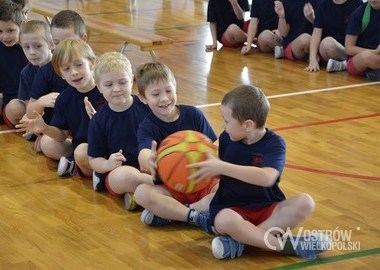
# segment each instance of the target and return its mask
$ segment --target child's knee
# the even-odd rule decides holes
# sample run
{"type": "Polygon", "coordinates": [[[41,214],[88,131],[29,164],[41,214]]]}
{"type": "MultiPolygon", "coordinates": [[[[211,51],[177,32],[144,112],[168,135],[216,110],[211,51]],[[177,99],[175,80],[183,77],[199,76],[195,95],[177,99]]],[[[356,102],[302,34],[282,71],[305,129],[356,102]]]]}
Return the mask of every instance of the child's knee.
{"type": "Polygon", "coordinates": [[[299,210],[299,214],[305,217],[310,216],[313,212],[315,208],[315,202],[313,198],[308,194],[304,193],[302,193],[298,195],[297,194],[297,198],[296,203],[298,207],[297,207],[299,210]]]}
{"type": "Polygon", "coordinates": [[[135,190],[134,195],[135,200],[137,204],[142,206],[145,207],[150,204],[151,200],[150,192],[151,188],[149,185],[144,184],[140,184],[135,190]]]}
{"type": "Polygon", "coordinates": [[[214,220],[214,227],[217,232],[221,234],[224,234],[228,232],[229,228],[233,227],[233,220],[231,217],[231,213],[233,210],[227,208],[222,210],[221,210],[216,216],[214,220]]]}

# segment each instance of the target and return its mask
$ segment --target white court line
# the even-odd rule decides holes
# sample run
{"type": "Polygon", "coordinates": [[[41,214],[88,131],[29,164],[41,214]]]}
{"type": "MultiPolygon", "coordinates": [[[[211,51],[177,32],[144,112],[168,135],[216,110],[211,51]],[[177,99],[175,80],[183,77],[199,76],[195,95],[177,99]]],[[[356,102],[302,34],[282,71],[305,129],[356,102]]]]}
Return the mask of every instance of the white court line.
{"type": "MultiPolygon", "coordinates": [[[[368,86],[373,85],[380,84],[380,81],[375,81],[377,82],[372,82],[357,84],[352,85],[335,87],[319,89],[303,91],[299,92],[294,92],[269,96],[266,98],[271,99],[285,97],[301,95],[307,94],[311,94],[323,92],[333,91],[338,90],[342,90],[359,87],[368,86]]],[[[197,105],[196,107],[201,108],[205,108],[209,107],[220,106],[221,105],[220,101],[219,103],[213,103],[201,105],[197,105]]]]}
{"type": "MultiPolygon", "coordinates": [[[[380,84],[380,82],[367,82],[369,83],[356,84],[352,85],[335,87],[312,90],[309,90],[305,91],[288,93],[269,96],[267,98],[269,99],[285,97],[301,95],[308,94],[312,94],[321,92],[325,92],[338,90],[347,89],[365,86],[380,84]]],[[[212,107],[221,105],[220,101],[219,103],[213,103],[195,106],[195,107],[202,108],[212,107]]],[[[13,130],[8,130],[0,131],[0,136],[1,134],[12,133],[17,132],[17,129],[11,129],[13,130]]]]}
{"type": "Polygon", "coordinates": [[[13,133],[19,131],[16,129],[12,129],[10,130],[6,130],[0,131],[0,136],[2,134],[13,133]]]}

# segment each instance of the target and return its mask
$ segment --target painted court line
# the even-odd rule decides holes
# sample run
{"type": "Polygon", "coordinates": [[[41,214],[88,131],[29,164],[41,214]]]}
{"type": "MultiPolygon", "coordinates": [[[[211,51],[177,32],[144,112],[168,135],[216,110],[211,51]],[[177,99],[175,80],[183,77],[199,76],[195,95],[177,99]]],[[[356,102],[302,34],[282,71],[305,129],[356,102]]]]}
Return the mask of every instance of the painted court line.
{"type": "Polygon", "coordinates": [[[2,134],[13,133],[19,131],[16,129],[12,129],[10,130],[6,130],[0,131],[0,136],[2,134]]]}
{"type": "Polygon", "coordinates": [[[354,174],[339,172],[324,170],[311,168],[303,166],[296,165],[290,164],[286,164],[285,167],[291,169],[310,172],[315,173],[328,175],[339,176],[349,178],[359,179],[363,180],[374,181],[380,181],[380,177],[370,176],[354,174]]]}
{"type": "Polygon", "coordinates": [[[324,258],[317,259],[312,261],[308,261],[299,263],[291,264],[273,268],[270,268],[270,270],[287,270],[298,269],[315,266],[325,264],[348,260],[362,257],[376,255],[380,253],[380,248],[373,248],[375,249],[364,250],[350,253],[346,254],[340,255],[324,258]]]}
{"type": "MultiPolygon", "coordinates": [[[[343,86],[335,87],[310,90],[298,92],[294,92],[269,96],[266,98],[270,99],[286,97],[302,95],[319,93],[322,92],[326,92],[340,90],[345,90],[358,87],[369,86],[373,85],[380,84],[380,80],[376,82],[372,82],[343,86]]],[[[201,108],[205,108],[209,107],[220,106],[221,105],[220,101],[219,103],[213,103],[201,105],[196,106],[196,107],[201,108]]]]}

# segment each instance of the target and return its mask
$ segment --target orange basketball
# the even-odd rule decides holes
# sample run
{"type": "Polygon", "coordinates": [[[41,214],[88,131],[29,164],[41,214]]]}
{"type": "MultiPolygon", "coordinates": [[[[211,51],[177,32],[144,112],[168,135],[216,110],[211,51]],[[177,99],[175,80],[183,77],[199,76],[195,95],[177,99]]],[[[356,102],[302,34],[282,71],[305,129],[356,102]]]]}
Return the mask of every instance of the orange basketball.
{"type": "Polygon", "coordinates": [[[163,140],[159,146],[157,152],[157,168],[158,174],[162,181],[169,187],[177,191],[188,193],[195,192],[204,189],[210,182],[206,180],[196,183],[194,179],[187,180],[188,176],[195,172],[198,168],[187,168],[186,166],[190,164],[206,160],[207,156],[206,153],[209,152],[215,155],[217,154],[217,148],[207,136],[199,132],[191,130],[184,130],[172,134],[163,140]]]}

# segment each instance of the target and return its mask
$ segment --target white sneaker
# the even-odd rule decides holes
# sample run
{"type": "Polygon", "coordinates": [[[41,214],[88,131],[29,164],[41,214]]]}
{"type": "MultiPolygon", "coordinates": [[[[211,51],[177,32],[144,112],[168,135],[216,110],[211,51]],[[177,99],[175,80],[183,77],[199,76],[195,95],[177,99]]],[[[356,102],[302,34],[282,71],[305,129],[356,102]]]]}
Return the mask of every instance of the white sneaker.
{"type": "Polygon", "coordinates": [[[57,170],[57,175],[60,176],[64,176],[68,175],[72,176],[77,174],[77,172],[74,160],[71,160],[64,156],[60,158],[60,159],[57,170]]]}
{"type": "Polygon", "coordinates": [[[283,58],[285,57],[284,50],[282,46],[275,46],[274,51],[274,57],[277,59],[283,58]]]}
{"type": "Polygon", "coordinates": [[[329,59],[326,68],[326,72],[333,72],[342,71],[347,69],[347,62],[346,60],[342,61],[338,61],[333,59],[329,59]]]}
{"type": "Polygon", "coordinates": [[[125,209],[131,211],[131,210],[135,210],[138,206],[135,200],[134,195],[133,193],[129,192],[128,192],[124,194],[124,197],[125,209]]]}

